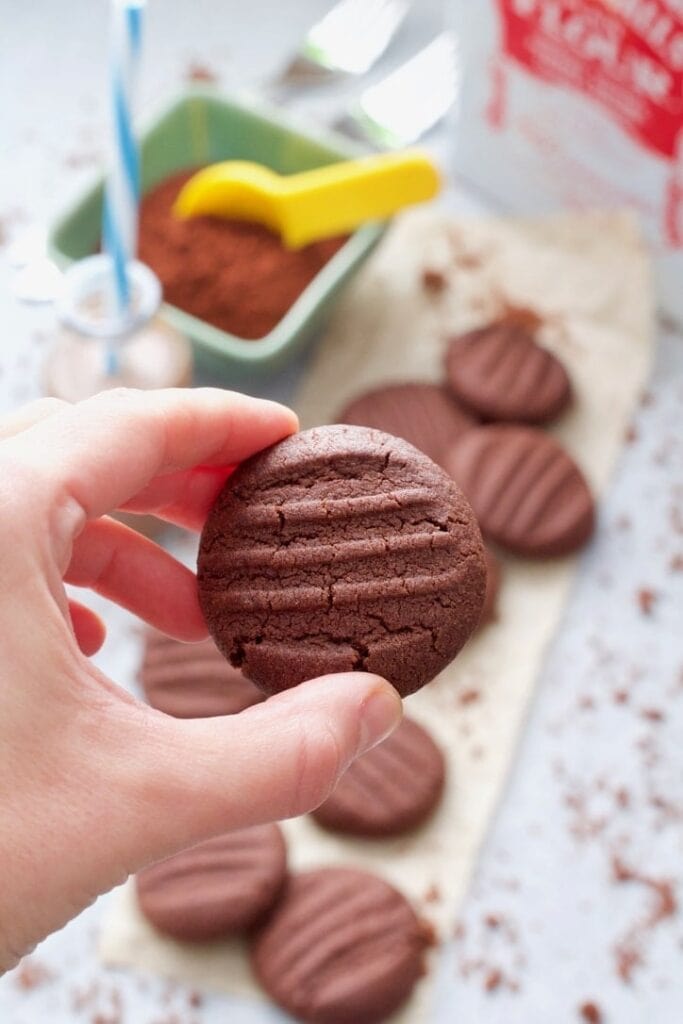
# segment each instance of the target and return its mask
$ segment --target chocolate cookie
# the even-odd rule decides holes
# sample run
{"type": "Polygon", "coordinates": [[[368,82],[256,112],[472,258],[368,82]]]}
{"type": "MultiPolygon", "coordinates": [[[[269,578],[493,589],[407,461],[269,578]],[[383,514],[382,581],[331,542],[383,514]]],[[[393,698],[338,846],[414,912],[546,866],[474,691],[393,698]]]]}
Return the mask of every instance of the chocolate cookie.
{"type": "Polygon", "coordinates": [[[149,922],[161,932],[181,941],[195,942],[213,939],[250,927],[268,911],[281,891],[286,875],[286,848],[281,830],[276,824],[270,824],[230,832],[205,842],[143,870],[136,877],[137,892],[140,909],[149,922]]]}
{"type": "Polygon", "coordinates": [[[484,534],[513,553],[534,557],[566,555],[582,546],[590,537],[594,528],[595,512],[593,498],[583,474],[569,454],[555,439],[532,428],[510,425],[490,425],[472,429],[458,441],[451,451],[447,464],[449,471],[469,496],[484,534]]]}
{"type": "Polygon", "coordinates": [[[150,629],[145,639],[145,649],[138,677],[148,702],[157,709],[178,718],[210,717],[237,713],[263,700],[263,693],[227,662],[210,639],[196,644],[181,643],[150,629]]]}
{"type": "Polygon", "coordinates": [[[572,391],[568,375],[560,361],[548,350],[536,343],[531,332],[519,324],[503,320],[453,338],[447,349],[445,367],[450,388],[461,404],[473,413],[488,420],[538,424],[545,423],[557,416],[570,402],[572,391]]]}
{"type": "Polygon", "coordinates": [[[403,440],[366,428],[338,425],[316,428],[289,438],[244,462],[230,478],[211,511],[201,537],[198,566],[199,597],[206,621],[219,649],[266,693],[277,692],[324,673],[365,670],[387,677],[404,696],[426,684],[454,658],[478,623],[485,592],[485,566],[479,528],[466,500],[452,480],[428,458],[403,440]]]}
{"type": "Polygon", "coordinates": [[[404,718],[400,726],[388,739],[354,762],[342,777],[331,796],[313,813],[317,821],[329,830],[369,837],[387,837],[401,834],[421,824],[432,812],[440,800],[445,778],[445,764],[441,752],[425,729],[409,718],[404,718]]]}
{"type": "Polygon", "coordinates": [[[498,592],[500,587],[501,569],[500,563],[488,546],[485,546],[485,557],[487,569],[487,576],[486,589],[484,603],[479,623],[479,628],[496,619],[497,615],[496,609],[498,592]]]}
{"type": "Polygon", "coordinates": [[[377,876],[355,869],[329,868],[310,871],[291,878],[281,901],[255,941],[252,952],[254,970],[263,987],[275,1001],[298,1020],[311,1024],[375,1024],[384,1020],[406,1000],[423,971],[423,955],[426,944],[425,933],[409,903],[397,890],[377,876]]]}
{"type": "Polygon", "coordinates": [[[349,424],[374,428],[402,438],[412,444],[440,465],[448,448],[466,429],[474,424],[474,419],[458,405],[443,387],[428,383],[401,383],[386,385],[365,393],[346,406],[339,416],[339,422],[349,424]]]}

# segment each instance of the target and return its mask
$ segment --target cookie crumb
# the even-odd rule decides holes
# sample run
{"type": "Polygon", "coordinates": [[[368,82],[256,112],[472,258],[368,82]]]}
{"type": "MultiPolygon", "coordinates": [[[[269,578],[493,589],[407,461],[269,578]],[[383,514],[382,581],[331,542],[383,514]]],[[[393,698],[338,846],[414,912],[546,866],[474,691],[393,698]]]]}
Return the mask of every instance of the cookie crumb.
{"type": "Polygon", "coordinates": [[[644,964],[644,949],[646,941],[653,930],[676,914],[678,906],[673,884],[670,880],[651,877],[627,865],[621,857],[614,854],[611,861],[613,879],[618,883],[637,883],[649,890],[653,898],[647,913],[636,921],[614,948],[616,972],[618,977],[626,984],[632,982],[635,969],[644,964]]]}
{"type": "Polygon", "coordinates": [[[615,791],[615,801],[620,808],[626,809],[630,807],[631,799],[629,791],[625,787],[621,787],[615,791]]]}
{"type": "Polygon", "coordinates": [[[603,1015],[597,1004],[591,1001],[586,1001],[579,1008],[579,1016],[588,1024],[602,1024],[603,1020],[603,1015]]]}
{"type": "Polygon", "coordinates": [[[197,61],[192,61],[187,67],[185,71],[184,77],[187,82],[209,84],[214,84],[219,81],[220,76],[213,69],[203,62],[197,61]]]}
{"type": "Polygon", "coordinates": [[[434,295],[440,294],[446,289],[448,282],[444,273],[437,269],[433,268],[427,268],[422,271],[421,281],[424,291],[434,295]]]}
{"type": "Polygon", "coordinates": [[[494,968],[487,973],[484,983],[485,991],[490,992],[496,991],[502,983],[503,979],[503,975],[500,969],[494,968]]]}
{"type": "Polygon", "coordinates": [[[638,590],[636,596],[639,607],[643,615],[647,616],[651,616],[658,598],[658,594],[653,590],[649,588],[643,587],[638,590]]]}
{"type": "Polygon", "coordinates": [[[459,698],[459,703],[464,706],[467,706],[480,700],[481,696],[480,691],[473,689],[469,689],[462,693],[459,698]]]}
{"type": "Polygon", "coordinates": [[[428,888],[423,898],[425,903],[440,903],[442,896],[440,888],[435,884],[431,884],[428,888]]]}
{"type": "Polygon", "coordinates": [[[52,971],[39,961],[34,958],[24,958],[14,973],[15,984],[24,991],[32,991],[53,980],[55,976],[52,971]]]}

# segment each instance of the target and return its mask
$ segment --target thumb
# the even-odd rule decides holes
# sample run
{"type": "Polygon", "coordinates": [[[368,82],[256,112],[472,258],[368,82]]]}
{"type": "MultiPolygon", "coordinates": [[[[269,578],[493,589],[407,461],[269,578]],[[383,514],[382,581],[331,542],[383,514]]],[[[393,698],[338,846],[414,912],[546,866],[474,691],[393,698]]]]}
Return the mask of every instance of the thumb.
{"type": "Polygon", "coordinates": [[[324,801],[350,763],[389,735],[401,721],[402,703],[394,688],[377,676],[356,672],[328,676],[299,685],[239,714],[220,718],[180,721],[153,711],[137,725],[145,733],[126,745],[129,753],[135,750],[137,763],[126,803],[126,813],[130,826],[127,854],[131,871],[223,831],[299,815],[313,809],[324,801]]]}

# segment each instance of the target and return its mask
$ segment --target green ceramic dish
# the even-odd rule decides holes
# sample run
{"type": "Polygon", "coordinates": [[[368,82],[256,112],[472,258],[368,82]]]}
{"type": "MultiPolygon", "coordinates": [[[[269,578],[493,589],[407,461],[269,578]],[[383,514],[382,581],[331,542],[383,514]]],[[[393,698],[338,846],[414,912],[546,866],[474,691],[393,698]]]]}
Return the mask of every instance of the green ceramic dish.
{"type": "MultiPolygon", "coordinates": [[[[337,135],[307,134],[281,116],[241,100],[229,99],[210,92],[193,90],[180,97],[141,137],[142,188],[147,190],[169,174],[184,167],[232,159],[253,160],[286,174],[330,163],[358,154],[351,144],[337,135]]],[[[374,247],[384,231],[384,224],[369,224],[356,231],[332,259],[326,264],[275,328],[261,340],[246,340],[221,330],[166,303],[163,308],[163,316],[192,340],[198,366],[206,373],[229,380],[242,373],[271,372],[284,365],[317,334],[338,295],[374,247]]],[[[62,266],[92,253],[98,245],[101,219],[102,187],[101,181],[54,226],[49,241],[52,257],[62,266]]]]}

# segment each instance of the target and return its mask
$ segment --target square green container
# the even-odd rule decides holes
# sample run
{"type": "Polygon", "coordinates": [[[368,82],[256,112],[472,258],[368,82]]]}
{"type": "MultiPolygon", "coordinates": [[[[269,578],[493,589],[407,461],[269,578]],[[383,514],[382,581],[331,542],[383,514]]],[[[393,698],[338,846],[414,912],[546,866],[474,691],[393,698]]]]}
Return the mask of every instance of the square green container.
{"type": "MultiPolygon", "coordinates": [[[[282,116],[245,101],[230,99],[211,92],[192,90],[183,95],[159,117],[141,137],[142,188],[143,192],[178,169],[230,159],[251,160],[265,165],[284,175],[358,156],[358,149],[337,135],[308,134],[290,123],[282,116]]],[[[192,341],[198,368],[214,377],[234,380],[236,376],[273,372],[284,365],[318,333],[337,296],[383,235],[384,223],[371,223],[357,230],[333,258],[324,266],[275,328],[261,340],[246,340],[223,331],[166,303],[161,314],[192,341]]],[[[99,244],[103,187],[101,180],[54,227],[48,240],[52,257],[62,266],[93,253],[99,244]]]]}

